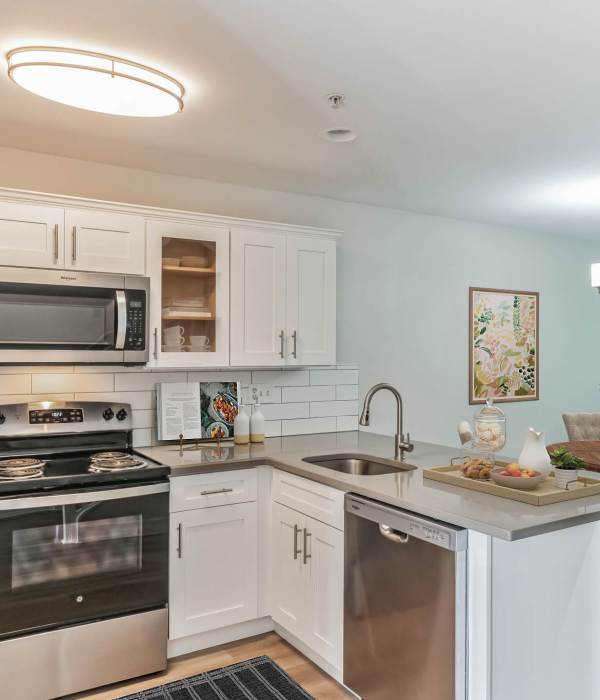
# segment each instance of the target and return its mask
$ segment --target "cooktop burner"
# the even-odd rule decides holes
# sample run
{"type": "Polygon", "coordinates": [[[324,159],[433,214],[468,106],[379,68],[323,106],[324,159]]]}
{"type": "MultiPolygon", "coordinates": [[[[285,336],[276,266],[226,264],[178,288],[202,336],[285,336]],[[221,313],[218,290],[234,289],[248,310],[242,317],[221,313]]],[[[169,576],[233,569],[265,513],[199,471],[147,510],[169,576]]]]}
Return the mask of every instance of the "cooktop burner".
{"type": "Polygon", "coordinates": [[[147,466],[146,462],[140,458],[125,453],[113,452],[106,452],[92,455],[89,471],[99,473],[107,473],[143,469],[147,466]]]}
{"type": "Polygon", "coordinates": [[[23,479],[32,479],[42,477],[43,471],[46,461],[36,458],[22,457],[24,458],[14,458],[0,459],[0,480],[5,481],[13,481],[23,479]]]}

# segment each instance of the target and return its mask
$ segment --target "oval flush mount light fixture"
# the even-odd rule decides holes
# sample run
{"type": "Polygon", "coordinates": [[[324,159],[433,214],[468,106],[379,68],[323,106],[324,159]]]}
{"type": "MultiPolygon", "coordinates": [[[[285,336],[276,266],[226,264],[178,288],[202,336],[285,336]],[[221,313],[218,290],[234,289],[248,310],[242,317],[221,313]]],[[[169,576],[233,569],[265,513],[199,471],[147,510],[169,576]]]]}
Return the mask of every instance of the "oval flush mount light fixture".
{"type": "Polygon", "coordinates": [[[86,110],[122,116],[147,117],[167,116],[183,110],[184,87],[179,81],[158,70],[136,62],[106,54],[83,50],[54,47],[20,47],[7,52],[8,75],[14,82],[28,91],[53,101],[86,110]]]}

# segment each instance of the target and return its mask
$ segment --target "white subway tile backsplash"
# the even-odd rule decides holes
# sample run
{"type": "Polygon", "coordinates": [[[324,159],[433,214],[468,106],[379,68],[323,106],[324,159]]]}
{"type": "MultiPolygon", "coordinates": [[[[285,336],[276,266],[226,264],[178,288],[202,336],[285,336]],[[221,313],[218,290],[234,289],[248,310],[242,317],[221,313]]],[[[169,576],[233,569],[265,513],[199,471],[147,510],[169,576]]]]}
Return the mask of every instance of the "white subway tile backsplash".
{"type": "Polygon", "coordinates": [[[335,417],[323,417],[319,418],[311,418],[288,420],[282,420],[282,435],[298,435],[314,433],[319,433],[336,432],[337,428],[337,421],[335,417]]]}
{"type": "Polygon", "coordinates": [[[343,400],[358,400],[358,395],[359,389],[358,385],[348,385],[342,384],[335,387],[336,393],[336,397],[335,397],[338,401],[343,400]]]}
{"type": "Polygon", "coordinates": [[[281,420],[265,420],[265,429],[266,437],[277,437],[281,436],[281,420]]]}
{"type": "Polygon", "coordinates": [[[37,393],[50,392],[48,393],[79,392],[105,392],[114,390],[114,374],[110,373],[100,374],[91,374],[87,375],[70,373],[72,374],[41,374],[31,375],[31,388],[32,392],[37,393]]]}
{"type": "Polygon", "coordinates": [[[0,394],[26,394],[32,392],[31,379],[31,375],[27,374],[19,374],[17,375],[4,375],[0,376],[0,394]]]}
{"type": "Polygon", "coordinates": [[[250,385],[251,381],[251,371],[247,370],[232,370],[214,371],[209,370],[205,371],[192,371],[188,373],[188,381],[193,382],[239,382],[242,387],[246,387],[250,385]]]}
{"type": "Polygon", "coordinates": [[[276,369],[272,370],[252,370],[252,384],[270,384],[274,386],[304,386],[309,384],[309,370],[305,369],[293,369],[279,370],[276,369]]]}
{"type": "Polygon", "coordinates": [[[333,386],[307,386],[303,387],[282,387],[282,403],[292,402],[328,401],[336,399],[336,388],[333,386]]]}
{"type": "Polygon", "coordinates": [[[355,416],[337,416],[337,432],[354,431],[358,430],[358,416],[354,415],[355,416]]]}
{"type": "MultiPolygon", "coordinates": [[[[261,405],[265,404],[278,403],[282,403],[281,395],[282,389],[281,387],[272,387],[270,393],[268,397],[264,396],[259,398],[259,402],[261,405]]],[[[253,403],[252,396],[249,387],[242,387],[242,398],[244,403],[249,405],[253,403]]]]}
{"type": "Polygon", "coordinates": [[[115,391],[131,391],[154,390],[157,383],[170,382],[187,382],[187,373],[169,372],[161,372],[159,373],[125,373],[115,375],[115,391]]]}
{"type": "Polygon", "coordinates": [[[226,381],[240,381],[243,399],[248,403],[250,385],[270,385],[271,391],[270,399],[261,401],[268,436],[274,436],[356,430],[358,407],[358,369],[356,365],[342,365],[335,367],[240,370],[228,368],[207,370],[186,368],[167,370],[156,368],[113,366],[10,366],[0,368],[0,403],[20,403],[39,401],[81,400],[131,404],[133,411],[133,441],[136,446],[156,444],[156,383],[196,381],[203,382],[226,381]]]}
{"type": "MultiPolygon", "coordinates": [[[[31,366],[21,365],[8,365],[0,367],[0,374],[28,374],[51,373],[59,373],[64,374],[74,372],[74,367],[70,366],[56,365],[35,365],[31,366]]],[[[102,371],[107,372],[107,370],[105,366],[102,371]]]]}
{"type": "Polygon", "coordinates": [[[267,404],[261,405],[261,410],[266,420],[288,419],[301,418],[308,418],[310,414],[309,411],[309,403],[286,403],[284,404],[267,404]]]}
{"type": "Polygon", "coordinates": [[[156,411],[147,409],[149,410],[133,410],[132,412],[133,428],[151,428],[155,426],[156,420],[156,411]]]}
{"type": "Polygon", "coordinates": [[[72,393],[62,393],[60,394],[34,394],[12,395],[0,395],[0,404],[34,403],[42,401],[68,401],[73,400],[74,396],[72,393]]]}
{"type": "Polygon", "coordinates": [[[329,402],[315,402],[310,404],[310,416],[313,417],[352,415],[358,415],[358,401],[331,401],[329,402]]]}
{"type": "Polygon", "coordinates": [[[139,447],[148,446],[153,444],[153,429],[134,429],[132,437],[132,443],[134,447],[139,447]]]}
{"type": "Polygon", "coordinates": [[[155,410],[156,398],[155,392],[151,391],[133,391],[131,392],[90,393],[76,393],[74,397],[76,399],[92,401],[103,401],[117,403],[129,403],[134,410],[155,410]]]}
{"type": "Polygon", "coordinates": [[[320,369],[310,369],[310,385],[317,385],[359,384],[359,374],[358,370],[346,370],[328,369],[324,370],[320,369]]]}

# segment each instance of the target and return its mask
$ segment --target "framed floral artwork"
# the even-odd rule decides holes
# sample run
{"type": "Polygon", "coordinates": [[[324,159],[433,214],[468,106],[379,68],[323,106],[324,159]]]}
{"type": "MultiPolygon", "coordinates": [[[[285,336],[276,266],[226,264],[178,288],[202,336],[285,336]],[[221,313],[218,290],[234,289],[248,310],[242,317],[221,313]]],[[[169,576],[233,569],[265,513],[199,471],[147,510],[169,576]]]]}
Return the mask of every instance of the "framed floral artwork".
{"type": "Polygon", "coordinates": [[[470,359],[469,364],[469,404],[484,403],[489,397],[498,402],[539,400],[539,293],[510,290],[478,288],[470,287],[469,292],[470,359]]]}

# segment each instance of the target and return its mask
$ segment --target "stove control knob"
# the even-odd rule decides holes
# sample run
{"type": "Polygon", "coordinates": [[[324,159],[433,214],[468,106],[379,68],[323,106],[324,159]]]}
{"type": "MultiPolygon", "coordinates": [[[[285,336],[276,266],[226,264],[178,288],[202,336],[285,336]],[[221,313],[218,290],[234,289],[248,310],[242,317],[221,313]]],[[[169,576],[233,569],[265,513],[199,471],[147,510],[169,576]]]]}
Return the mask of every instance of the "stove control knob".
{"type": "Polygon", "coordinates": [[[112,409],[108,408],[104,410],[102,415],[104,419],[108,421],[112,419],[114,417],[114,413],[112,409]]]}
{"type": "Polygon", "coordinates": [[[0,425],[4,424],[6,421],[6,416],[2,413],[0,413],[0,425]]]}
{"type": "Polygon", "coordinates": [[[128,415],[126,410],[125,409],[121,409],[117,412],[116,416],[119,421],[122,421],[126,419],[128,415]]]}

